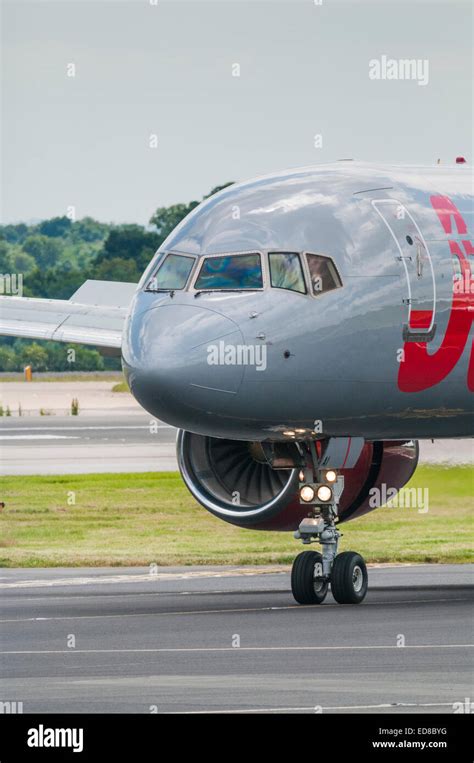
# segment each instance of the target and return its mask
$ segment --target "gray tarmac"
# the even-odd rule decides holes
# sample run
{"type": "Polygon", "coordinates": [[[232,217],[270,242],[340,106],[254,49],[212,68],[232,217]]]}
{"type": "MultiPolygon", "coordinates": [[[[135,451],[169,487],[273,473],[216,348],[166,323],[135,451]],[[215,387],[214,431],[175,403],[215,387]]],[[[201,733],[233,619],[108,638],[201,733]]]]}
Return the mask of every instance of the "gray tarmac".
{"type": "Polygon", "coordinates": [[[297,713],[396,712],[452,713],[454,704],[474,698],[473,631],[473,565],[382,565],[369,568],[369,592],[363,605],[337,605],[329,594],[324,605],[313,607],[298,606],[291,596],[289,570],[285,567],[217,567],[0,570],[0,700],[23,703],[23,712],[190,712],[293,712],[297,713]]]}
{"type": "Polygon", "coordinates": [[[171,471],[177,470],[175,450],[176,430],[142,412],[127,413],[110,411],[105,413],[85,414],[77,416],[37,416],[4,418],[0,424],[0,475],[31,475],[171,471]]]}

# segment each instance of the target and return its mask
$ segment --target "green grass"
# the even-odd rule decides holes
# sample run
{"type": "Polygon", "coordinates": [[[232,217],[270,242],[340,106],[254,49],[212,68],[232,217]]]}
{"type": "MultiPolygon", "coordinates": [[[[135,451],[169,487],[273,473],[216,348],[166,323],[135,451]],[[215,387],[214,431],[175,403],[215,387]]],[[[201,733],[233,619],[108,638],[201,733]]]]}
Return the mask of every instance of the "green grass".
{"type": "Polygon", "coordinates": [[[130,391],[128,385],[128,384],[124,381],[114,385],[112,388],[112,392],[120,392],[118,393],[124,392],[128,392],[130,391]]]}
{"type": "MultiPolygon", "coordinates": [[[[106,565],[251,564],[290,563],[302,547],[287,533],[252,531],[240,529],[216,519],[197,504],[187,491],[177,473],[18,477],[2,477],[2,500],[6,505],[0,512],[0,565],[29,567],[106,565]]],[[[473,488],[472,471],[467,467],[445,468],[434,466],[425,466],[418,469],[409,486],[429,488],[429,511],[423,514],[414,509],[383,508],[342,526],[341,550],[358,550],[369,562],[472,562],[473,536],[473,488]]]]}

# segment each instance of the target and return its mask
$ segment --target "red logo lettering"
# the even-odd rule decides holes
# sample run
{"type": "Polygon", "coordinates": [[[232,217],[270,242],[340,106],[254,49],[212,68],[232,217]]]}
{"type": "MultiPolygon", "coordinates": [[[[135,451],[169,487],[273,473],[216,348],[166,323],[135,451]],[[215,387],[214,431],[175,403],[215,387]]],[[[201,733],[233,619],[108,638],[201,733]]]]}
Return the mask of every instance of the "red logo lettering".
{"type": "MultiPolygon", "coordinates": [[[[448,239],[451,254],[458,262],[459,278],[453,280],[453,289],[451,310],[443,342],[433,354],[429,354],[426,342],[404,342],[404,359],[400,364],[398,379],[399,389],[404,392],[418,392],[440,383],[453,369],[463,354],[468,338],[474,315],[474,297],[471,267],[467,256],[474,254],[472,242],[466,239],[460,242],[464,252],[458,242],[448,239]]],[[[453,220],[459,235],[467,235],[467,226],[460,212],[450,199],[444,196],[432,196],[430,200],[447,235],[453,232],[453,220]]],[[[474,342],[472,343],[467,382],[469,390],[474,390],[474,342]]],[[[425,311],[412,311],[410,325],[423,327],[425,321],[425,311]]]]}

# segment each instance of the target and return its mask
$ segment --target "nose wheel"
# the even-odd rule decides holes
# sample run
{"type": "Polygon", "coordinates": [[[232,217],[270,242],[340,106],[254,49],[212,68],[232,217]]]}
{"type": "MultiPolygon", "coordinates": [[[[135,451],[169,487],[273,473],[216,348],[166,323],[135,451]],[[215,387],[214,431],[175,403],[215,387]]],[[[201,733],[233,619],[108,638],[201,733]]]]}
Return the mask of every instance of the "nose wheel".
{"type": "Polygon", "coordinates": [[[320,604],[325,600],[330,582],[332,595],[339,604],[356,604],[362,602],[366,595],[368,586],[368,577],[366,564],[361,555],[355,552],[347,551],[337,555],[333,561],[330,576],[323,576],[323,557],[319,552],[311,551],[304,551],[297,556],[292,566],[291,579],[291,587],[294,598],[300,604],[309,605],[320,604]]]}
{"type": "Polygon", "coordinates": [[[351,551],[347,551],[337,555],[334,561],[331,572],[331,591],[335,600],[339,603],[344,604],[355,604],[359,603],[364,599],[367,592],[368,584],[368,579],[367,568],[364,560],[360,554],[351,551]]]}
{"type": "Polygon", "coordinates": [[[301,604],[319,604],[323,602],[328,592],[328,581],[324,579],[323,575],[322,556],[319,552],[311,551],[304,551],[299,554],[294,561],[291,574],[291,586],[293,595],[296,601],[301,604]]]}

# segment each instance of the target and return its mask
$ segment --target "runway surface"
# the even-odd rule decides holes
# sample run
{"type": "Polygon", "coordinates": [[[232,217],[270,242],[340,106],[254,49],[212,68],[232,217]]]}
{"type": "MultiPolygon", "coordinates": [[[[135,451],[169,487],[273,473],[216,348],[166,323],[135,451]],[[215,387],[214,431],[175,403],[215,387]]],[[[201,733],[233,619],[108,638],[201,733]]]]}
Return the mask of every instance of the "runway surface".
{"type": "Polygon", "coordinates": [[[473,646],[472,588],[474,565],[422,565],[369,568],[369,594],[362,606],[337,605],[330,595],[322,606],[308,607],[296,605],[291,595],[288,568],[144,568],[0,570],[0,696],[3,701],[23,702],[23,712],[283,712],[452,712],[454,703],[473,696],[473,646]]]}
{"type": "MultiPolygon", "coordinates": [[[[153,419],[144,411],[128,412],[108,411],[92,415],[3,417],[0,423],[0,475],[27,474],[62,474],[114,472],[173,471],[177,469],[175,450],[176,429],[153,419]]],[[[420,443],[420,463],[473,464],[474,440],[439,440],[434,442],[424,441],[420,443]]]]}
{"type": "Polygon", "coordinates": [[[67,474],[121,472],[172,471],[177,469],[175,450],[176,430],[161,422],[155,420],[144,412],[128,413],[110,411],[95,415],[4,418],[0,425],[0,475],[29,474],[67,474]]]}

